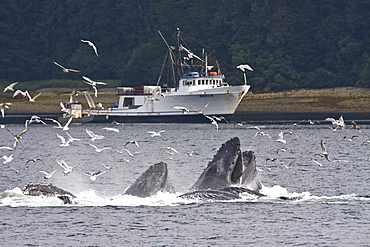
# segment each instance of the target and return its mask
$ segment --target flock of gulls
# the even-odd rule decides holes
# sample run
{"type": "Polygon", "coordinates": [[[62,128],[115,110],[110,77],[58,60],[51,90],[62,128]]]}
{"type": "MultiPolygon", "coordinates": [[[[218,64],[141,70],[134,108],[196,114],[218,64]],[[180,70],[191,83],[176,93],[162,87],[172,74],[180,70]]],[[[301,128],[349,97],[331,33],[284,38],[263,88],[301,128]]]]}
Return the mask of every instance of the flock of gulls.
{"type": "MultiPolygon", "coordinates": [[[[27,99],[30,102],[36,102],[36,100],[41,94],[41,92],[33,96],[32,97],[28,91],[28,90],[23,91],[19,89],[15,90],[15,86],[20,82],[15,82],[10,84],[4,88],[3,93],[9,92],[13,92],[13,94],[12,98],[16,98],[16,97],[20,96],[27,99]]],[[[94,91],[94,96],[98,98],[98,92],[97,85],[108,85],[106,84],[108,83],[95,81],[86,76],[82,76],[83,79],[86,84],[91,86],[94,91]]],[[[0,109],[2,117],[3,118],[5,118],[5,113],[6,109],[9,109],[12,104],[12,103],[8,102],[2,103],[0,103],[0,109]]],[[[80,71],[75,69],[67,68],[58,63],[54,61],[53,63],[57,66],[61,68],[63,72],[67,73],[70,72],[80,73],[80,71]]],[[[97,57],[99,57],[97,48],[94,43],[88,40],[81,40],[81,42],[86,43],[93,48],[94,52],[97,57]]],[[[63,107],[61,103],[61,107],[64,108],[64,105],[63,107]]]]}
{"type": "MultiPolygon", "coordinates": [[[[12,152],[18,148],[28,148],[23,142],[25,135],[34,124],[41,124],[45,126],[49,126],[56,130],[55,136],[60,139],[59,147],[66,147],[73,146],[75,142],[81,142],[87,146],[91,146],[91,153],[98,154],[108,152],[115,152],[119,154],[124,154],[120,159],[125,162],[129,162],[136,154],[140,153],[139,149],[140,147],[138,142],[134,140],[130,140],[123,143],[121,148],[117,150],[112,147],[96,143],[96,140],[106,139],[104,135],[95,133],[87,128],[85,130],[86,134],[85,138],[73,138],[69,132],[71,128],[71,118],[63,125],[53,118],[43,118],[35,115],[25,121],[24,128],[18,133],[13,131],[11,128],[4,124],[0,125],[0,131],[4,131],[9,133],[9,139],[12,139],[12,145],[0,147],[1,152],[11,153],[10,155],[3,154],[1,157],[3,165],[6,165],[16,173],[22,172],[22,165],[17,167],[13,166],[14,153],[12,152]],[[129,147],[134,147],[136,152],[132,151],[129,147]]],[[[294,131],[280,131],[277,138],[274,139],[265,131],[260,130],[266,126],[246,126],[247,129],[256,129],[257,131],[251,139],[262,138],[268,138],[277,143],[287,144],[286,136],[292,136],[298,139],[299,137],[294,131]]],[[[313,154],[323,159],[321,160],[315,157],[311,157],[312,163],[322,167],[324,161],[329,162],[333,161],[323,139],[318,145],[322,151],[313,154]]],[[[287,164],[278,157],[267,157],[265,165],[258,165],[259,169],[270,171],[272,167],[276,167],[276,165],[269,165],[273,162],[277,162],[287,169],[291,168],[294,162],[287,164]]],[[[55,159],[56,167],[59,166],[64,176],[68,176],[80,164],[69,164],[65,161],[61,159],[55,159]]],[[[339,131],[347,128],[342,116],[338,120],[331,118],[326,118],[325,121],[332,123],[330,127],[331,131],[339,131]]],[[[92,180],[96,180],[98,176],[105,174],[111,167],[101,163],[102,168],[95,171],[86,171],[82,173],[87,176],[92,180]]],[[[348,137],[344,135],[343,139],[352,142],[361,132],[360,127],[353,121],[351,121],[351,128],[356,130],[359,134],[348,137]]],[[[43,179],[50,179],[57,172],[57,168],[50,171],[45,171],[45,169],[40,169],[40,177],[42,173],[43,179]]],[[[42,158],[32,158],[24,161],[24,166],[35,163],[45,164],[42,158]]],[[[152,138],[160,137],[167,132],[162,130],[159,131],[147,131],[148,136],[152,138]]],[[[180,153],[174,148],[169,146],[164,149],[169,155],[169,159],[180,153]]],[[[115,127],[102,127],[101,131],[120,133],[119,129],[115,127]]],[[[308,120],[304,120],[293,124],[293,126],[298,126],[303,123],[308,124],[317,124],[320,122],[308,120]]],[[[275,151],[277,155],[288,150],[288,147],[282,147],[275,151]]],[[[234,128],[244,127],[246,123],[234,123],[234,128]]],[[[370,144],[370,141],[363,141],[362,145],[370,144]]],[[[111,125],[123,125],[113,121],[111,125]]],[[[190,156],[194,153],[191,151],[186,154],[190,156]]],[[[7,141],[3,137],[3,141],[7,141]]],[[[341,160],[334,160],[339,162],[341,160]]]]}
{"type": "MultiPolygon", "coordinates": [[[[274,141],[270,134],[265,131],[260,130],[266,126],[247,126],[246,128],[250,129],[254,129],[258,130],[253,137],[253,139],[265,137],[271,139],[275,142],[287,144],[287,140],[284,138],[288,135],[293,137],[299,139],[298,134],[292,131],[280,131],[277,138],[274,141]]],[[[346,162],[346,160],[334,159],[333,161],[327,148],[324,139],[321,139],[319,145],[321,151],[313,154],[311,161],[318,166],[322,166],[324,162],[346,162]],[[319,156],[321,160],[315,157],[319,156]]],[[[273,157],[269,157],[265,159],[265,165],[260,166],[260,171],[264,170],[271,171],[271,167],[276,167],[276,165],[269,165],[273,162],[277,162],[287,169],[291,168],[291,166],[295,163],[294,161],[287,164],[279,158],[273,157]]],[[[326,118],[324,122],[328,122],[332,124],[327,128],[334,132],[343,130],[347,128],[347,126],[342,116],[340,116],[338,120],[330,117],[326,118]]],[[[343,136],[342,140],[348,140],[346,141],[351,142],[356,138],[360,137],[361,129],[354,121],[350,121],[351,126],[350,128],[358,132],[350,136],[343,136]]],[[[318,121],[314,121],[307,119],[292,124],[295,128],[301,124],[309,125],[322,124],[318,121]]],[[[287,146],[276,150],[276,154],[287,151],[288,150],[287,146]]],[[[241,123],[234,123],[234,127],[241,127],[245,125],[245,122],[241,123]]],[[[361,145],[370,144],[370,140],[364,140],[361,145]]],[[[303,142],[300,143],[304,146],[303,142]]]]}
{"type": "MultiPolygon", "coordinates": [[[[13,126],[9,127],[3,124],[0,125],[0,131],[5,131],[5,134],[1,133],[3,137],[1,141],[4,142],[12,142],[12,145],[4,146],[0,146],[1,159],[2,163],[17,174],[22,172],[24,166],[28,166],[32,163],[38,163],[43,167],[45,167],[45,163],[42,157],[32,158],[20,162],[17,161],[18,165],[14,167],[15,150],[21,148],[27,149],[28,145],[24,143],[24,141],[26,134],[34,124],[40,124],[45,126],[45,128],[54,128],[56,137],[60,139],[59,147],[62,148],[73,147],[77,141],[86,146],[86,150],[90,149],[91,154],[99,155],[99,154],[107,152],[114,152],[118,154],[121,162],[129,162],[138,154],[140,154],[140,146],[138,142],[134,140],[130,140],[123,143],[121,148],[117,150],[110,146],[102,146],[101,141],[98,145],[95,141],[106,139],[105,135],[95,133],[87,128],[85,130],[86,134],[83,138],[75,138],[68,132],[75,127],[71,123],[72,118],[69,119],[68,122],[63,125],[53,118],[42,118],[35,115],[25,121],[23,130],[18,133],[12,130],[13,126]],[[6,132],[9,132],[9,139],[6,138],[6,132]],[[5,155],[5,153],[12,153],[9,155],[5,155]]],[[[45,179],[51,179],[58,170],[57,167],[60,167],[64,176],[67,176],[73,172],[80,164],[68,164],[65,160],[57,158],[59,159],[55,159],[55,168],[47,172],[44,168],[39,170],[41,176],[45,179]]],[[[84,171],[83,174],[87,176],[93,181],[110,169],[110,166],[105,164],[101,164],[102,168],[95,171],[84,171]]],[[[119,128],[113,127],[113,125],[122,126],[122,124],[117,122],[112,122],[112,127],[104,127],[99,130],[102,132],[111,132],[115,135],[121,132],[119,128]]],[[[147,131],[148,138],[153,138],[160,137],[166,130],[161,130],[159,131],[147,131]]],[[[172,159],[172,156],[180,153],[175,148],[167,146],[163,151],[169,153],[169,159],[172,159]]],[[[107,153],[103,155],[112,155],[112,153],[107,153]]],[[[192,152],[186,153],[191,156],[192,152]]]]}

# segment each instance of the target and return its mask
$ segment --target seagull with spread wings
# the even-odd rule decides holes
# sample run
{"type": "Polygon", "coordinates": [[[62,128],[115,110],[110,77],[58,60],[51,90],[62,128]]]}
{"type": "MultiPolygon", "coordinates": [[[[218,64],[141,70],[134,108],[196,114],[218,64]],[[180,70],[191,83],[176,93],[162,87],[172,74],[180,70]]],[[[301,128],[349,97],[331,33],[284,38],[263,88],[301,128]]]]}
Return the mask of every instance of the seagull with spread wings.
{"type": "Polygon", "coordinates": [[[14,91],[14,86],[19,82],[15,82],[13,83],[12,83],[6,87],[4,88],[3,92],[10,91],[14,91]]]}
{"type": "Polygon", "coordinates": [[[81,38],[81,42],[82,42],[86,43],[93,48],[95,53],[97,57],[99,57],[98,53],[97,48],[94,43],[88,40],[82,40],[81,38]]]}
{"type": "Polygon", "coordinates": [[[76,72],[76,73],[80,72],[80,71],[73,69],[68,69],[54,61],[53,63],[61,68],[62,68],[63,72],[67,73],[70,72],[76,72]]]}

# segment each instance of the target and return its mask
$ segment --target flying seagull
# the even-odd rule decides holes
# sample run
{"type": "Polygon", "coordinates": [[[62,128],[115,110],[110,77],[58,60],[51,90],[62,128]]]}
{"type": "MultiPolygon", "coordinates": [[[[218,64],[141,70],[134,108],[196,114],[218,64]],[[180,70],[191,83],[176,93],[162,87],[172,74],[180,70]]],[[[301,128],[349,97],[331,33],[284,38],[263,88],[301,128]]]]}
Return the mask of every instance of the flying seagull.
{"type": "Polygon", "coordinates": [[[66,176],[72,172],[74,168],[76,168],[79,164],[73,166],[69,166],[64,160],[57,160],[57,162],[64,170],[62,171],[65,176],[66,176]]]}
{"type": "Polygon", "coordinates": [[[181,110],[182,112],[182,114],[188,113],[189,111],[186,107],[180,106],[170,106],[173,108],[177,110],[181,110]]]}
{"type": "Polygon", "coordinates": [[[50,118],[45,118],[45,120],[50,120],[57,124],[59,126],[54,126],[54,128],[58,128],[62,130],[62,131],[66,131],[69,130],[69,126],[73,119],[73,117],[70,117],[69,119],[63,127],[60,122],[54,119],[50,118]]]}
{"type": "Polygon", "coordinates": [[[0,103],[0,110],[3,118],[5,118],[5,109],[9,109],[9,106],[13,104],[11,103],[0,103]]]}
{"type": "Polygon", "coordinates": [[[35,101],[37,97],[38,98],[41,94],[41,92],[36,95],[33,97],[32,98],[28,91],[26,91],[26,94],[30,102],[37,102],[35,101]]]}
{"type": "Polygon", "coordinates": [[[105,170],[100,170],[96,172],[86,172],[82,174],[89,176],[89,178],[93,181],[95,181],[97,177],[105,173],[107,171],[105,170]]]}
{"type": "Polygon", "coordinates": [[[90,146],[94,147],[95,151],[98,153],[103,152],[101,151],[105,150],[111,149],[111,147],[108,147],[98,148],[96,145],[89,143],[90,146]]]}
{"type": "Polygon", "coordinates": [[[62,68],[63,72],[67,73],[70,72],[80,72],[80,71],[73,69],[68,69],[66,68],[54,61],[53,63],[61,68],[62,68]]]}
{"type": "Polygon", "coordinates": [[[3,92],[10,91],[14,91],[14,86],[19,82],[15,82],[13,83],[12,83],[6,87],[4,88],[3,92]]]}
{"type": "Polygon", "coordinates": [[[22,91],[18,89],[18,90],[14,92],[13,97],[13,98],[17,96],[19,94],[20,94],[24,97],[27,97],[27,89],[26,91],[22,91]]]}
{"type": "Polygon", "coordinates": [[[320,155],[321,157],[325,157],[330,163],[331,161],[329,156],[329,152],[328,154],[327,149],[323,140],[321,140],[321,146],[322,152],[316,155],[320,155]]]}
{"type": "Polygon", "coordinates": [[[97,49],[93,42],[92,42],[88,40],[82,40],[81,38],[81,42],[87,43],[87,44],[93,48],[95,53],[97,57],[99,57],[97,49]]]}
{"type": "Polygon", "coordinates": [[[248,64],[241,65],[243,64],[239,65],[235,68],[237,68],[243,71],[244,73],[246,69],[250,71],[254,71],[253,70],[248,64]]]}
{"type": "Polygon", "coordinates": [[[71,141],[72,143],[71,139],[67,139],[69,140],[67,142],[66,139],[64,137],[57,133],[58,134],[56,134],[59,139],[60,137],[61,142],[62,143],[58,145],[61,147],[65,147],[70,146],[71,141]]]}
{"type": "Polygon", "coordinates": [[[166,131],[164,130],[162,130],[157,132],[155,131],[148,131],[149,134],[151,134],[151,137],[158,137],[162,135],[160,134],[166,131]]]}
{"type": "Polygon", "coordinates": [[[9,155],[11,156],[7,156],[5,155],[1,157],[4,159],[3,164],[7,164],[10,163],[13,159],[13,154],[9,155]]]}
{"type": "Polygon", "coordinates": [[[98,135],[87,129],[86,128],[86,132],[90,137],[91,142],[93,142],[97,139],[101,139],[105,138],[104,136],[100,135],[98,135]]]}
{"type": "Polygon", "coordinates": [[[86,84],[91,85],[95,92],[95,96],[96,98],[98,93],[97,89],[97,85],[99,84],[102,85],[106,85],[108,84],[104,82],[100,82],[94,81],[91,79],[85,76],[82,76],[85,81],[86,84]]]}
{"type": "Polygon", "coordinates": [[[44,179],[50,179],[56,171],[55,169],[54,171],[50,173],[43,171],[38,171],[40,172],[44,174],[45,174],[44,179]]]}

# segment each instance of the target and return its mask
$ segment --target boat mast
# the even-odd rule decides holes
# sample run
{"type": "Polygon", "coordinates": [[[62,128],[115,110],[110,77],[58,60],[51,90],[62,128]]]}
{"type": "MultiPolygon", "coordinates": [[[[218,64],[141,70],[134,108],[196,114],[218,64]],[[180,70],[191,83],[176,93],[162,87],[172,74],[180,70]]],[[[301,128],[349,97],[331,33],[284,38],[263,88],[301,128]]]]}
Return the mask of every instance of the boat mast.
{"type": "Polygon", "coordinates": [[[157,82],[157,86],[158,86],[161,79],[164,67],[168,56],[170,57],[171,68],[172,80],[174,81],[176,88],[177,86],[177,81],[175,69],[174,67],[176,66],[177,61],[174,61],[177,59],[173,57],[173,54],[171,46],[169,46],[169,45],[164,37],[160,31],[158,29],[158,32],[166,45],[168,49],[167,53],[166,54],[162,68],[161,73],[159,77],[157,82]]]}

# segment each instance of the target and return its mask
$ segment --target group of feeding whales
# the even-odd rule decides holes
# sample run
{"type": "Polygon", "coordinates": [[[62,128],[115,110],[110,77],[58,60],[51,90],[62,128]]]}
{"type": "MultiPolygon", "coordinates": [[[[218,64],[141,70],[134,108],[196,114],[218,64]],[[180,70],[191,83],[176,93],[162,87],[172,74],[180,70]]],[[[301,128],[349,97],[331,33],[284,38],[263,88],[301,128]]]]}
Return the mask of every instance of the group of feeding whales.
{"type": "MultiPolygon", "coordinates": [[[[204,200],[232,200],[239,199],[242,193],[246,193],[261,197],[266,195],[260,193],[262,186],[257,177],[257,172],[254,151],[246,151],[242,152],[240,148],[240,141],[238,137],[234,137],[221,146],[212,160],[201,174],[195,183],[187,193],[180,195],[181,198],[204,200]]],[[[162,161],[151,166],[141,175],[137,179],[134,183],[125,190],[124,194],[140,197],[149,197],[154,195],[159,192],[175,193],[175,190],[169,178],[167,164],[162,161]]],[[[36,184],[32,183],[27,185],[23,188],[23,194],[33,196],[55,196],[60,199],[66,204],[71,204],[75,196],[71,193],[50,184],[36,184]]]]}

